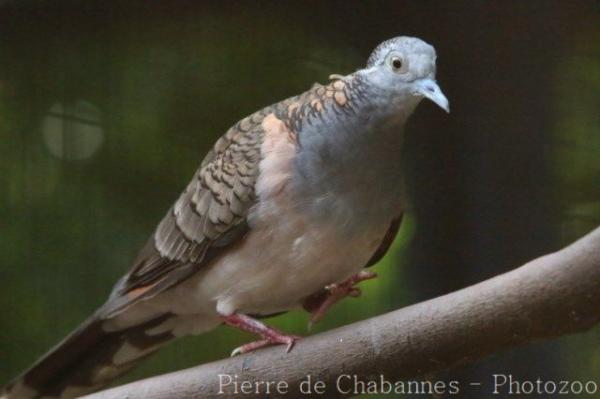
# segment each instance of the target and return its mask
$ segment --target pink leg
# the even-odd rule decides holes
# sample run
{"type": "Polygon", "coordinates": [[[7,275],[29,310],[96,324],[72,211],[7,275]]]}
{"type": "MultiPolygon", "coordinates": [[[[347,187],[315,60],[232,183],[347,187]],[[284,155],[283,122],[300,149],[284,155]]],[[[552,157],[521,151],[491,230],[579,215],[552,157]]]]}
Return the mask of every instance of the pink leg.
{"type": "Polygon", "coordinates": [[[312,314],[309,323],[309,330],[313,324],[318,322],[323,319],[328,310],[336,303],[347,296],[354,297],[358,297],[362,294],[360,288],[355,285],[366,280],[372,279],[378,277],[375,272],[363,270],[355,275],[340,283],[336,284],[331,284],[325,287],[327,294],[317,306],[313,306],[310,310],[312,314]]]}
{"type": "Polygon", "coordinates": [[[257,341],[246,344],[234,349],[231,355],[244,354],[267,346],[281,344],[287,345],[286,352],[290,351],[297,340],[302,337],[293,335],[289,335],[266,325],[255,319],[245,315],[236,313],[229,316],[221,316],[222,320],[228,325],[242,330],[248,332],[259,335],[262,339],[257,341]]]}

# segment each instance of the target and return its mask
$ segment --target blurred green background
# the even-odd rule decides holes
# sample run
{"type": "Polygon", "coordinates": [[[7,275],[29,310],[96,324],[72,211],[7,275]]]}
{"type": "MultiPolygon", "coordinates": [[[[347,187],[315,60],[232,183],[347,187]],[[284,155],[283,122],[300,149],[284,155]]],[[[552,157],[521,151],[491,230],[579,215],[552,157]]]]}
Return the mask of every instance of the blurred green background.
{"type": "MultiPolygon", "coordinates": [[[[438,54],[438,80],[452,105],[449,117],[428,103],[421,106],[411,121],[404,155],[412,205],[392,250],[376,268],[381,278],[364,284],[364,297],[339,304],[315,332],[363,319],[488,278],[568,243],[600,224],[600,8],[597,1],[478,2],[393,1],[273,2],[42,2],[0,1],[0,281],[0,382],[6,382],[54,344],[99,306],[193,173],[209,146],[233,123],[261,107],[308,89],[314,81],[325,82],[330,73],[348,73],[363,65],[371,49],[382,40],[402,34],[419,36],[436,46],[438,54]]],[[[489,381],[491,372],[509,372],[518,377],[597,379],[600,374],[600,330],[502,353],[441,377],[489,381]]],[[[222,327],[204,336],[183,339],[168,346],[126,377],[131,380],[226,357],[232,348],[248,340],[250,336],[222,327]]],[[[291,332],[305,333],[307,314],[294,311],[271,322],[291,332]]],[[[488,397],[474,391],[469,397],[488,397]]]]}

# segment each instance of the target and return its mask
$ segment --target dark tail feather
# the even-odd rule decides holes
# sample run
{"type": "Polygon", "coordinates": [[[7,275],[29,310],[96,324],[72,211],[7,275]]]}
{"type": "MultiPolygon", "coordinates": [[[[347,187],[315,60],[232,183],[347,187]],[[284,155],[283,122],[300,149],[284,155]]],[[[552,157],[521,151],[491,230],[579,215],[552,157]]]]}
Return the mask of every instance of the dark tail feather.
{"type": "Polygon", "coordinates": [[[94,317],[90,318],[60,343],[41,358],[28,370],[23,373],[7,386],[0,395],[0,399],[35,399],[47,397],[72,398],[100,389],[135,366],[142,359],[173,338],[170,332],[148,335],[146,331],[161,324],[172,315],[165,315],[123,330],[107,332],[102,329],[102,321],[94,317]]]}

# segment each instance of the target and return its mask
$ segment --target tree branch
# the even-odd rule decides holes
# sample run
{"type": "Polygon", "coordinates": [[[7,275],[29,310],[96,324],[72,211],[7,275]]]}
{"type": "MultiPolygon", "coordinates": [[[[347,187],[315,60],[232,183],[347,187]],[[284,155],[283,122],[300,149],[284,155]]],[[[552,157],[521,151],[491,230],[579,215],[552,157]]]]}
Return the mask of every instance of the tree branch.
{"type": "MultiPolygon", "coordinates": [[[[534,341],[585,331],[600,322],[600,227],[563,250],[536,259],[512,271],[453,293],[301,340],[288,355],[280,346],[135,382],[87,396],[88,399],[139,398],[149,399],[226,397],[233,395],[233,385],[226,386],[219,395],[219,374],[237,375],[237,381],[288,382],[287,397],[308,397],[299,393],[299,384],[308,374],[327,385],[325,397],[344,396],[336,387],[336,379],[341,375],[355,375],[363,381],[376,380],[383,374],[388,381],[419,377],[437,371],[472,362],[492,353],[534,341]]],[[[247,394],[242,397],[264,397],[265,385],[258,394],[247,394]]]]}

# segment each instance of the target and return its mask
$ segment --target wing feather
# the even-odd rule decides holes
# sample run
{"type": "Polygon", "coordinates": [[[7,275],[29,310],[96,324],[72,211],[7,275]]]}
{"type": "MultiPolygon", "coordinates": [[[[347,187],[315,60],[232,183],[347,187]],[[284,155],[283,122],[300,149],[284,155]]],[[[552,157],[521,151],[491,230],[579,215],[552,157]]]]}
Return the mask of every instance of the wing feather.
{"type": "Polygon", "coordinates": [[[255,202],[255,184],[257,180],[264,132],[261,123],[268,112],[264,110],[242,120],[223,135],[206,156],[189,184],[162,220],[157,229],[138,256],[128,274],[120,280],[114,288],[109,300],[100,313],[106,317],[115,314],[141,299],[148,298],[180,282],[217,255],[220,250],[244,235],[248,228],[246,222],[248,211],[255,202]]]}

